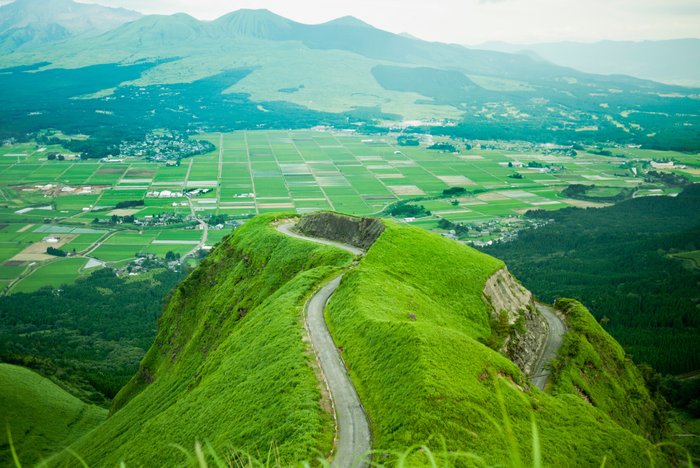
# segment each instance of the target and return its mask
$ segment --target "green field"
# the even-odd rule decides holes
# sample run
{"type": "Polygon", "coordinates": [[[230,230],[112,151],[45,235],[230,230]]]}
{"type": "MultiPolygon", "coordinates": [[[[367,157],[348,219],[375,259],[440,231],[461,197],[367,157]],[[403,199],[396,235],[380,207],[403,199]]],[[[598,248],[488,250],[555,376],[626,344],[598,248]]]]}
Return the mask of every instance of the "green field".
{"type": "MultiPolygon", "coordinates": [[[[260,213],[332,210],[359,215],[378,214],[397,201],[428,197],[420,202],[432,215],[411,221],[424,229],[436,230],[440,220],[477,226],[506,218],[518,217],[530,209],[556,210],[570,206],[584,206],[588,203],[561,196],[561,191],[570,184],[596,185],[588,193],[590,200],[614,196],[626,188],[638,188],[637,197],[677,193],[680,189],[647,182],[620,166],[628,161],[675,159],[680,165],[672,171],[697,181],[700,155],[625,148],[610,148],[611,157],[580,150],[575,158],[551,153],[547,147],[518,143],[471,142],[474,149],[467,150],[463,142],[435,139],[452,143],[459,151],[455,154],[429,150],[430,136],[418,147],[398,146],[396,135],[363,135],[350,132],[303,130],[299,131],[246,131],[198,136],[215,144],[215,152],[182,160],[180,166],[169,166],[136,158],[107,163],[91,160],[47,161],[45,155],[48,150],[66,152],[58,147],[44,149],[32,143],[0,146],[0,289],[13,285],[13,290],[30,290],[39,286],[51,275],[53,286],[79,275],[79,260],[58,262],[51,268],[25,261],[12,261],[13,257],[51,233],[73,234],[72,227],[88,228],[64,247],[87,261],[91,258],[115,265],[125,265],[138,254],[165,255],[169,250],[183,255],[191,251],[203,233],[198,230],[185,230],[183,225],[142,228],[131,225],[92,224],[94,219],[106,221],[115,216],[114,205],[124,201],[143,200],[145,205],[126,211],[140,220],[169,213],[185,216],[223,215],[243,220],[260,213]],[[184,196],[169,197],[153,196],[166,190],[179,195],[186,189],[212,189],[209,193],[192,197],[192,208],[184,196]],[[469,193],[453,198],[433,198],[449,187],[464,187],[469,193]],[[16,285],[12,282],[24,273],[30,276],[16,285]],[[523,178],[510,177],[517,171],[523,178]]],[[[207,244],[212,245],[223,238],[230,229],[210,232],[207,244]]],[[[473,240],[488,240],[494,236],[476,234],[473,240]]]]}
{"type": "Polygon", "coordinates": [[[13,292],[30,292],[45,286],[60,287],[61,285],[71,283],[82,274],[81,270],[86,261],[84,258],[66,258],[53,261],[40,267],[17,283],[17,285],[13,288],[13,292]]]}
{"type": "Polygon", "coordinates": [[[51,381],[28,369],[6,364],[0,364],[0,423],[3,429],[0,433],[0,458],[4,466],[10,466],[11,457],[7,431],[11,432],[15,450],[19,453],[20,462],[26,465],[35,463],[66,447],[106,419],[107,415],[106,409],[86,404],[51,381]]]}
{"type": "Polygon", "coordinates": [[[694,250],[696,251],[691,251],[673,254],[669,255],[673,258],[675,258],[683,262],[686,267],[692,269],[700,269],[700,250],[694,250]]]}
{"type": "MultiPolygon", "coordinates": [[[[143,198],[148,191],[179,190],[184,188],[213,187],[217,189],[211,197],[195,200],[198,209],[235,215],[245,215],[284,209],[304,212],[316,209],[329,209],[357,214],[377,213],[391,202],[423,195],[434,195],[451,186],[507,193],[514,190],[526,193],[512,196],[513,203],[500,211],[512,213],[548,202],[557,207],[565,206],[566,202],[546,195],[556,195],[562,187],[572,183],[593,184],[608,188],[600,193],[641,184],[642,180],[619,174],[620,159],[582,152],[575,158],[540,153],[485,149],[460,150],[459,154],[446,154],[419,147],[398,147],[393,136],[366,137],[354,134],[313,131],[254,131],[202,136],[217,145],[217,151],[184,161],[178,168],[132,159],[119,163],[102,164],[92,161],[44,161],[37,157],[0,160],[0,186],[24,184],[108,185],[112,189],[89,195],[62,195],[56,198],[56,209],[70,212],[91,206],[112,206],[120,201],[143,198]],[[518,164],[532,162],[565,166],[562,172],[551,173],[535,168],[519,168],[518,164]],[[525,177],[519,180],[507,177],[517,170],[525,177]],[[516,169],[507,166],[515,162],[516,169]]],[[[650,158],[673,157],[700,164],[698,155],[641,150],[626,150],[629,158],[650,158]]],[[[171,209],[171,203],[182,199],[147,199],[147,205],[171,209]]]]}

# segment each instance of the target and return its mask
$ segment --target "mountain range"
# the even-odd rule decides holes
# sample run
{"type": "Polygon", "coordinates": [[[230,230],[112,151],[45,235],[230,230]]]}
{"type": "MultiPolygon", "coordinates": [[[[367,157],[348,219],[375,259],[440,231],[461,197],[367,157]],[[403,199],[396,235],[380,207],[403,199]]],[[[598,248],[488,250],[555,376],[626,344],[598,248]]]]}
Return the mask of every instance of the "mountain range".
{"type": "Polygon", "coordinates": [[[346,17],[315,25],[298,23],[265,10],[239,10],[212,21],[201,21],[185,14],[139,16],[135,13],[77,4],[69,0],[20,0],[1,9],[0,20],[6,35],[22,26],[37,29],[34,38],[18,46],[11,40],[2,41],[0,59],[2,85],[12,92],[1,103],[17,112],[1,122],[6,130],[22,120],[22,127],[13,134],[22,135],[49,127],[74,131],[65,109],[80,106],[83,111],[113,116],[105,123],[92,117],[82,124],[113,127],[151,119],[156,128],[175,125],[173,115],[153,114],[154,106],[179,110],[179,126],[214,129],[253,125],[289,127],[290,121],[312,126],[368,123],[372,125],[439,126],[454,136],[567,142],[576,141],[614,141],[677,149],[700,147],[698,91],[620,75],[603,76],[582,72],[527,55],[466,48],[458,45],[429,42],[380,30],[358,19],[346,17]],[[57,22],[52,22],[37,11],[39,3],[48,5],[45,10],[73,11],[75,15],[53,14],[57,22]],[[54,104],[34,100],[38,94],[53,95],[54,104]],[[205,107],[194,102],[205,94],[211,98],[205,107]],[[95,66],[103,66],[99,81],[94,77],[95,66]],[[55,87],[67,80],[71,86],[61,86],[58,100],[55,87]],[[26,114],[43,116],[27,124],[26,114]],[[29,66],[33,89],[27,89],[29,66]]]}
{"type": "Polygon", "coordinates": [[[110,8],[97,5],[76,3],[70,0],[17,0],[0,8],[0,52],[5,53],[28,47],[61,41],[72,37],[84,35],[96,35],[115,28],[127,22],[133,21],[141,17],[141,13],[119,8],[110,8]]]}
{"type": "MultiPolygon", "coordinates": [[[[540,303],[510,272],[503,261],[409,223],[320,211],[302,215],[263,212],[216,240],[206,226],[220,216],[205,218],[188,193],[187,217],[157,231],[132,224],[107,206],[143,208],[161,214],[172,201],[144,198],[151,185],[179,191],[198,183],[215,188],[218,199],[235,196],[223,186],[255,192],[283,172],[309,202],[311,169],[331,182],[342,168],[367,181],[358,164],[345,158],[331,171],[326,161],[306,159],[296,147],[308,143],[319,153],[344,151],[379,168],[415,174],[421,161],[400,161],[402,152],[370,138],[362,143],[366,156],[289,131],[289,154],[254,142],[247,133],[224,149],[225,134],[218,136],[219,151],[151,169],[130,159],[49,162],[52,149],[64,147],[86,159],[116,154],[114,148],[156,131],[199,133],[237,129],[335,127],[371,133],[398,127],[453,136],[567,142],[567,162],[579,141],[630,143],[700,150],[700,91],[620,75],[602,76],[564,67],[531,55],[472,49],[388,33],[350,16],[317,25],[297,23],[266,10],[240,10],[208,22],[184,14],[148,16],[61,0],[18,0],[0,10],[3,35],[0,50],[0,140],[11,148],[3,173],[10,185],[2,194],[8,200],[26,192],[28,210],[49,203],[45,195],[26,191],[50,173],[54,185],[70,171],[101,192],[94,194],[94,214],[56,205],[52,219],[42,212],[26,220],[12,202],[3,207],[5,239],[46,239],[47,233],[26,231],[36,223],[58,232],[89,232],[96,244],[82,253],[89,256],[113,235],[105,230],[77,230],[76,226],[100,227],[91,218],[113,216],[113,233],[131,243],[144,232],[174,239],[192,238],[168,228],[206,227],[196,249],[221,239],[184,281],[165,294],[180,272],[134,276],[130,265],[123,276],[105,268],[74,284],[5,297],[0,323],[16,323],[12,316],[24,306],[43,324],[51,324],[39,305],[49,307],[68,341],[28,324],[15,327],[24,339],[76,348],[65,355],[71,366],[59,367],[18,345],[10,358],[33,365],[59,382],[14,366],[0,365],[0,459],[56,466],[158,466],[299,465],[376,466],[679,466],[687,457],[666,441],[673,437],[658,379],[650,368],[639,367],[580,301],[558,298],[552,306],[540,303]],[[97,354],[140,365],[131,378],[113,397],[109,411],[78,401],[71,393],[115,391],[115,373],[93,363],[97,354]],[[159,329],[144,356],[139,330],[156,324],[159,329]],[[85,297],[108,297],[110,308],[84,307],[85,297]],[[15,164],[15,147],[36,149],[27,161],[15,164]],[[159,313],[123,297],[140,299],[163,310],[159,313]],[[204,178],[216,173],[222,182],[204,184],[204,178]],[[95,333],[87,321],[105,327],[95,333]],[[342,447],[359,440],[348,453],[342,447]]],[[[341,184],[319,182],[319,191],[325,195],[341,184]]],[[[575,166],[590,163],[579,158],[566,163],[580,177],[575,166]]],[[[265,209],[290,209],[288,203],[268,203],[265,209]]],[[[542,180],[549,192],[560,179],[542,180]]],[[[404,195],[392,206],[411,207],[404,195]]],[[[256,200],[282,200],[257,193],[256,200]]],[[[462,170],[443,165],[453,176],[462,170]]],[[[563,161],[555,152],[547,161],[563,161]]]]}

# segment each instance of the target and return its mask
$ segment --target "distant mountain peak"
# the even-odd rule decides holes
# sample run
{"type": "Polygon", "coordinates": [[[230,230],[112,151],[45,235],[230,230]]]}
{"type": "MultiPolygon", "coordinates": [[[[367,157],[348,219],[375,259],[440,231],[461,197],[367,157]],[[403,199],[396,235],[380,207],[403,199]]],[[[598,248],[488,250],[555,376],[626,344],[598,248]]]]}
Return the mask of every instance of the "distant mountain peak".
{"type": "Polygon", "coordinates": [[[347,15],[349,16],[344,16],[327,22],[326,25],[346,26],[359,27],[372,27],[371,25],[353,16],[347,15]]]}
{"type": "Polygon", "coordinates": [[[671,39],[673,40],[621,41],[604,40],[590,43],[566,41],[560,42],[525,44],[512,44],[500,42],[485,43],[475,47],[490,50],[523,54],[540,61],[544,61],[590,73],[609,75],[619,74],[676,85],[695,87],[700,86],[700,39],[671,39]]]}
{"type": "Polygon", "coordinates": [[[290,28],[293,22],[267,9],[241,9],[223,16],[212,22],[212,25],[227,35],[246,37],[252,37],[262,39],[275,39],[282,33],[290,28]]]}
{"type": "Polygon", "coordinates": [[[283,17],[267,9],[239,9],[222,16],[213,22],[232,21],[241,21],[265,23],[288,23],[292,20],[283,17]]]}
{"type": "Polygon", "coordinates": [[[169,17],[183,21],[200,22],[196,18],[188,14],[183,12],[179,12],[171,15],[153,15],[156,16],[169,17]]]}
{"type": "Polygon", "coordinates": [[[271,18],[286,19],[266,8],[257,8],[259,9],[251,8],[243,8],[232,12],[224,16],[243,16],[261,18],[271,18]]]}

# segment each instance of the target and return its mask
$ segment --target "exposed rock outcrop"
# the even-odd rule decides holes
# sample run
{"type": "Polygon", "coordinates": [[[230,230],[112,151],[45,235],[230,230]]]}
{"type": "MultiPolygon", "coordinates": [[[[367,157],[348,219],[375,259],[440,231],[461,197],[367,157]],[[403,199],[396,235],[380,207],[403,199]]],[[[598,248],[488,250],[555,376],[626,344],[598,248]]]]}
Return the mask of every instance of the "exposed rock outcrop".
{"type": "Polygon", "coordinates": [[[503,352],[527,375],[532,376],[542,349],[546,345],[548,330],[547,322],[537,309],[533,307],[523,313],[524,317],[524,333],[516,332],[505,343],[503,352]]]}
{"type": "Polygon", "coordinates": [[[295,230],[307,236],[323,238],[352,245],[361,249],[368,249],[384,231],[384,225],[380,220],[373,218],[365,218],[353,217],[330,212],[317,212],[302,216],[296,225],[295,230]]]}
{"type": "Polygon", "coordinates": [[[547,333],[547,323],[535,306],[531,292],[526,289],[508,272],[507,268],[503,268],[491,276],[487,281],[484,288],[484,294],[491,305],[493,317],[497,319],[504,310],[507,314],[508,322],[512,327],[510,335],[506,338],[500,352],[509,357],[525,374],[530,375],[546,341],[547,333]]]}
{"type": "Polygon", "coordinates": [[[514,324],[518,319],[522,310],[527,309],[531,306],[533,302],[531,292],[526,289],[516,281],[505,267],[492,275],[487,281],[484,288],[484,294],[489,300],[496,314],[503,310],[507,311],[510,325],[514,324]]]}

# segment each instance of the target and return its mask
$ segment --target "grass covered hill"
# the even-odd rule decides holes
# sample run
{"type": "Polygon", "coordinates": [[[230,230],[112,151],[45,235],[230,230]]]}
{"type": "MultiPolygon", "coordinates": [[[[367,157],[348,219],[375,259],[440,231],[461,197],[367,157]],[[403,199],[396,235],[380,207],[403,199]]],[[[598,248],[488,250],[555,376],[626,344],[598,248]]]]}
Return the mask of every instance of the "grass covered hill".
{"type": "Polygon", "coordinates": [[[506,261],[511,271],[535,294],[547,302],[559,297],[572,297],[587,305],[609,333],[617,339],[638,362],[648,363],[661,372],[679,374],[700,369],[700,315],[697,310],[700,299],[700,264],[696,261],[700,247],[700,183],[688,187],[676,197],[648,197],[632,199],[607,208],[595,209],[572,208],[552,212],[532,211],[528,216],[554,220],[543,227],[521,233],[516,241],[491,246],[484,251],[506,261]]]}
{"type": "Polygon", "coordinates": [[[12,458],[8,436],[8,429],[11,434],[15,450],[21,454],[21,460],[24,464],[35,463],[57,451],[66,447],[102,422],[107,417],[107,410],[93,405],[88,405],[70,394],[51,381],[28,369],[7,364],[0,364],[0,464],[10,467],[12,458]]]}
{"type": "MultiPolygon", "coordinates": [[[[375,448],[381,451],[403,450],[415,444],[426,444],[443,453],[473,453],[489,464],[532,462],[532,419],[537,425],[545,465],[599,466],[604,458],[610,466],[649,464],[649,456],[663,464],[663,457],[644,436],[663,436],[663,426],[638,371],[600,327],[585,331],[590,347],[568,348],[569,357],[552,383],[553,395],[537,390],[511,361],[483,344],[491,334],[490,308],[482,292],[487,278],[503,267],[503,262],[431,233],[390,223],[359,263],[353,264],[351,255],[338,249],[284,236],[270,225],[278,217],[262,214],[234,232],[178,287],[161,319],[158,335],[134,379],[117,395],[111,415],[105,423],[71,447],[91,464],[110,466],[123,461],[129,465],[178,464],[185,456],[167,446],[174,443],[190,449],[196,440],[206,441],[224,457],[232,447],[265,459],[272,444],[282,465],[330,453],[334,428],[323,399],[301,319],[304,302],[327,279],[345,269],[346,273],[327,310],[328,321],[370,419],[375,448]],[[586,384],[570,377],[591,365],[600,372],[586,384]],[[584,397],[566,379],[587,392],[584,397]]],[[[66,452],[51,460],[51,465],[68,466],[73,461],[66,452]]],[[[572,342],[581,341],[582,331],[572,326],[572,342]]],[[[580,314],[595,322],[582,307],[580,314]]],[[[380,453],[381,461],[392,462],[380,453]]]]}
{"type": "MultiPolygon", "coordinates": [[[[223,241],[217,248],[176,290],[159,323],[159,331],[154,344],[142,362],[139,372],[116,397],[111,417],[94,432],[72,446],[91,465],[114,466],[123,461],[129,466],[173,466],[185,461],[184,455],[168,446],[175,443],[191,449],[195,440],[206,441],[223,454],[230,445],[264,458],[274,443],[283,464],[316,457],[317,451],[328,453],[334,433],[331,416],[322,408],[320,387],[312,367],[313,355],[305,341],[301,314],[305,300],[324,280],[351,261],[351,255],[338,249],[297,240],[283,235],[268,225],[275,217],[268,215],[251,220],[223,241]]],[[[67,453],[53,461],[59,465],[70,465],[73,461],[67,453]]]]}
{"type": "Polygon", "coordinates": [[[622,426],[634,431],[641,429],[646,438],[656,439],[665,428],[663,423],[665,404],[658,394],[652,395],[655,403],[650,405],[644,395],[647,391],[642,384],[643,379],[639,369],[633,365],[621,346],[609,335],[603,329],[585,307],[580,303],[571,299],[562,299],[556,302],[557,309],[565,315],[567,327],[570,331],[565,337],[557,359],[552,362],[553,382],[552,392],[556,395],[577,394],[587,402],[610,415],[622,426]]]}
{"type": "MultiPolygon", "coordinates": [[[[428,442],[433,448],[476,453],[489,464],[514,463],[513,453],[531,463],[531,417],[538,424],[544,464],[552,466],[567,466],[575,459],[578,466],[598,466],[606,456],[608,464],[618,466],[649,463],[646,453],[652,446],[643,436],[661,435],[663,423],[656,418],[655,405],[645,387],[642,376],[617,345],[612,354],[607,348],[571,349],[574,360],[568,363],[571,372],[583,371],[591,362],[599,372],[591,382],[591,394],[600,395],[600,401],[587,400],[563,383],[564,373],[553,380],[554,397],[534,389],[514,364],[482,343],[491,335],[488,306],[482,293],[486,279],[503,266],[502,262],[457,243],[419,229],[390,224],[356,269],[347,274],[327,309],[328,320],[372,423],[375,448],[400,450],[409,445],[428,442]],[[506,412],[514,433],[511,440],[502,411],[506,412]],[[584,351],[595,357],[578,354],[584,351]]],[[[588,338],[594,343],[615,343],[602,329],[596,327],[588,338]]],[[[580,329],[573,327],[569,340],[580,341],[580,329]]],[[[585,309],[580,313],[594,321],[585,309]]]]}

